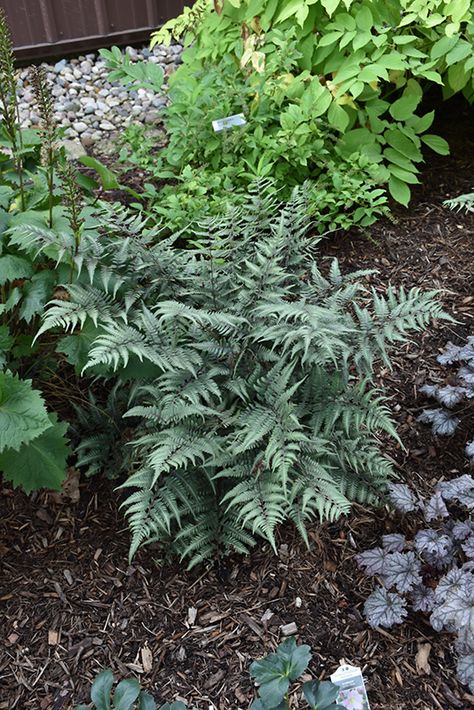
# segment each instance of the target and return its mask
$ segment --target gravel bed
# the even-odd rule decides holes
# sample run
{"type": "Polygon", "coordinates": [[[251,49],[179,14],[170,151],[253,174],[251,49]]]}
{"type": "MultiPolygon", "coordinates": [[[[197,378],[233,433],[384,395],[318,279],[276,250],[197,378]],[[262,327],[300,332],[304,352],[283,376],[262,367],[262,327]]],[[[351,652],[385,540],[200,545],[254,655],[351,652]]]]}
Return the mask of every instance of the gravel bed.
{"type": "MultiPolygon", "coordinates": [[[[138,122],[152,125],[159,121],[161,110],[166,103],[165,95],[142,89],[129,91],[119,83],[109,81],[105,61],[96,53],[91,53],[70,59],[62,59],[54,64],[43,63],[52,86],[52,93],[55,99],[55,118],[57,124],[65,127],[65,138],[75,140],[79,139],[85,147],[102,140],[109,138],[114,131],[122,130],[133,122],[138,122]]],[[[181,61],[182,47],[177,44],[169,47],[155,46],[152,51],[148,48],[136,49],[130,46],[125,49],[132,61],[136,62],[145,60],[162,66],[167,78],[181,61]]],[[[23,127],[29,127],[37,125],[40,119],[36,110],[35,101],[29,78],[29,68],[24,68],[18,72],[20,122],[23,127]]]]}

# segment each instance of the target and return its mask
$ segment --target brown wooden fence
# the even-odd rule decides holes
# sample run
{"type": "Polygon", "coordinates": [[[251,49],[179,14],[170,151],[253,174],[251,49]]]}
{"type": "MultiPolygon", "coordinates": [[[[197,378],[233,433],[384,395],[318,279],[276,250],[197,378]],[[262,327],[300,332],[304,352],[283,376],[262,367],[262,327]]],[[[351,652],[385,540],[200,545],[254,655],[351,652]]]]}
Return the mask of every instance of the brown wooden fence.
{"type": "Polygon", "coordinates": [[[32,59],[76,53],[116,43],[125,44],[139,41],[149,36],[150,31],[181,12],[183,6],[191,4],[188,0],[0,0],[0,5],[5,11],[13,37],[16,57],[20,60],[32,59]]]}

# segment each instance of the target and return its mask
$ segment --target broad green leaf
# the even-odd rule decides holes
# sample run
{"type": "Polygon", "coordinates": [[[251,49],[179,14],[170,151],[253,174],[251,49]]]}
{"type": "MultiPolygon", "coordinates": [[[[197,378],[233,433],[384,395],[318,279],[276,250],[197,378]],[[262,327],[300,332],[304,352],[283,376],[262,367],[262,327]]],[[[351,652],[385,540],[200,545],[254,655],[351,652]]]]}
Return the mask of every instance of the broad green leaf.
{"type": "Polygon", "coordinates": [[[432,59],[437,59],[447,54],[456,45],[458,40],[458,36],[454,37],[447,37],[445,36],[440,39],[436,41],[433,45],[431,49],[430,55],[432,59]]]}
{"type": "Polygon", "coordinates": [[[332,707],[338,707],[334,705],[340,690],[338,686],[328,681],[321,681],[315,680],[313,681],[309,681],[303,684],[303,690],[304,696],[311,708],[315,708],[318,710],[326,710],[332,707]]]}
{"type": "Polygon", "coordinates": [[[142,691],[139,696],[138,701],[138,710],[156,710],[157,707],[155,701],[152,696],[148,692],[142,691]]]}
{"type": "Polygon", "coordinates": [[[441,137],[434,134],[426,134],[421,136],[421,140],[429,147],[438,154],[443,155],[448,155],[450,151],[448,142],[441,137]]]}
{"type": "Polygon", "coordinates": [[[90,156],[83,156],[78,159],[85,167],[88,167],[96,171],[99,176],[103,189],[106,190],[118,189],[120,187],[116,175],[100,161],[90,156]]]}
{"type": "Polygon", "coordinates": [[[416,168],[414,164],[405,156],[400,153],[394,149],[389,147],[383,151],[383,155],[391,162],[410,172],[415,172],[416,168]]]}
{"type": "Polygon", "coordinates": [[[423,117],[414,116],[408,121],[408,125],[417,133],[422,133],[429,129],[432,124],[435,116],[435,111],[427,112],[423,117]]]}
{"type": "Polygon", "coordinates": [[[19,314],[28,324],[34,316],[43,313],[45,305],[50,299],[56,282],[55,274],[51,271],[45,270],[36,274],[24,284],[23,291],[23,297],[19,314]]]}
{"type": "Polygon", "coordinates": [[[6,185],[0,185],[0,208],[7,210],[14,192],[12,188],[6,185]]]}
{"type": "Polygon", "coordinates": [[[447,74],[448,82],[449,86],[453,89],[454,92],[461,91],[470,79],[470,73],[466,72],[462,64],[456,64],[449,67],[447,74]]]}
{"type": "Polygon", "coordinates": [[[114,680],[112,671],[110,669],[106,669],[97,675],[91,689],[91,699],[98,710],[111,710],[110,694],[114,680]]]}
{"type": "Polygon", "coordinates": [[[329,124],[338,130],[343,133],[349,124],[350,119],[346,111],[333,100],[328,111],[328,118],[329,124]]]}
{"type": "MultiPolygon", "coordinates": [[[[159,708],[161,709],[159,710],[187,710],[187,706],[182,702],[180,701],[176,701],[172,703],[167,703],[159,708]]],[[[138,709],[141,710],[141,708],[138,709]]]]}
{"type": "Polygon", "coordinates": [[[58,423],[53,414],[50,418],[50,427],[28,444],[23,444],[17,452],[9,448],[0,454],[0,469],[3,473],[4,477],[13,482],[15,486],[21,485],[27,493],[40,488],[60,489],[65,473],[67,459],[71,452],[68,447],[65,436],[69,425],[65,423],[58,423]]]}
{"type": "Polygon", "coordinates": [[[275,24],[283,22],[297,13],[301,8],[305,6],[305,0],[289,0],[282,4],[282,8],[280,12],[275,19],[275,24]]]}
{"type": "Polygon", "coordinates": [[[135,679],[127,679],[120,682],[117,687],[113,696],[114,710],[130,710],[131,705],[136,701],[140,693],[140,683],[135,679]]]}
{"type": "Polygon", "coordinates": [[[390,107],[389,111],[392,117],[397,121],[404,121],[410,118],[413,114],[420,101],[420,97],[416,95],[412,94],[410,95],[404,95],[393,103],[390,107]]]}
{"type": "Polygon", "coordinates": [[[0,285],[4,285],[5,283],[30,277],[34,272],[32,264],[28,259],[14,255],[8,254],[0,257],[0,285]]]}
{"type": "Polygon", "coordinates": [[[321,0],[321,3],[324,8],[330,17],[331,17],[334,12],[340,4],[340,0],[321,0]]]}
{"type": "Polygon", "coordinates": [[[388,168],[391,174],[392,175],[398,178],[402,181],[406,183],[413,184],[418,184],[419,180],[414,173],[404,169],[395,164],[389,164],[388,168]]]}
{"type": "Polygon", "coordinates": [[[12,349],[15,339],[10,333],[9,329],[7,325],[0,325],[0,370],[4,367],[7,361],[7,353],[12,349]]]}
{"type": "Polygon", "coordinates": [[[51,425],[43,400],[39,391],[33,389],[30,380],[22,380],[16,375],[6,372],[0,372],[0,453],[9,448],[18,451],[22,445],[30,442],[48,429],[51,425]]]}
{"type": "Polygon", "coordinates": [[[403,181],[396,177],[392,175],[389,180],[388,185],[389,191],[393,198],[398,202],[407,207],[411,197],[411,193],[409,187],[403,181]]]}
{"type": "Polygon", "coordinates": [[[372,14],[370,10],[367,6],[362,6],[356,14],[355,18],[358,28],[364,31],[370,31],[373,25],[373,18],[372,14]]]}
{"type": "Polygon", "coordinates": [[[464,40],[459,40],[455,46],[445,57],[446,65],[449,66],[456,63],[461,61],[467,57],[473,52],[473,48],[472,43],[468,42],[464,40]]]}
{"type": "Polygon", "coordinates": [[[414,161],[418,161],[422,159],[422,155],[416,145],[398,129],[392,129],[385,132],[384,136],[388,144],[404,155],[409,159],[414,161]]]}

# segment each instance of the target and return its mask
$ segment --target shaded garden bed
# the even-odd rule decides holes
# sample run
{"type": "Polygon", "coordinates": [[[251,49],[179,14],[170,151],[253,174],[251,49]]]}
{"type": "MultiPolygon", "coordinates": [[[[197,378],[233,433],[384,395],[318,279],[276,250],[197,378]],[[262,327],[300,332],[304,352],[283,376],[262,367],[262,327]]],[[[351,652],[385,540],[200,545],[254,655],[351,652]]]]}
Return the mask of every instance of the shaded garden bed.
{"type": "MultiPolygon", "coordinates": [[[[0,653],[0,709],[60,710],[87,699],[90,681],[99,669],[109,666],[120,676],[139,674],[145,687],[152,689],[158,702],[181,696],[200,708],[247,708],[253,692],[247,669],[252,660],[267,653],[280,638],[280,625],[296,622],[299,639],[312,646],[314,656],[309,670],[316,675],[333,673],[341,658],[363,667],[373,708],[467,708],[474,700],[456,680],[451,638],[435,633],[420,615],[389,631],[371,631],[362,616],[362,606],[372,584],[355,570],[354,553],[377,543],[381,534],[394,530],[393,517],[356,507],[352,516],[333,525],[313,526],[310,532],[312,548],[309,553],[291,528],[280,530],[278,558],[264,545],[247,558],[221,559],[212,570],[198,569],[188,573],[176,564],[160,568],[157,549],[141,550],[130,567],[127,562],[128,535],[111,482],[82,483],[79,503],[37,493],[31,498],[5,487],[0,500],[0,556],[3,570],[0,597],[3,643],[0,653]],[[430,643],[431,676],[416,669],[419,645],[430,643]]],[[[409,210],[397,210],[397,222],[385,220],[372,227],[369,240],[356,235],[340,235],[322,244],[322,255],[339,257],[343,269],[378,268],[378,274],[369,279],[374,287],[384,290],[388,284],[446,289],[442,301],[459,323],[436,325],[393,354],[394,371],[380,368],[377,377],[386,390],[404,448],[387,442],[386,453],[394,460],[400,476],[421,490],[468,468],[463,449],[473,422],[465,419],[453,439],[437,441],[416,419],[426,401],[416,393],[422,384],[446,378],[446,370],[436,365],[436,355],[448,340],[474,333],[473,253],[474,241],[474,215],[449,212],[442,200],[473,189],[473,112],[461,114],[453,103],[437,131],[449,139],[453,149],[451,158],[435,158],[427,165],[409,210]]]]}

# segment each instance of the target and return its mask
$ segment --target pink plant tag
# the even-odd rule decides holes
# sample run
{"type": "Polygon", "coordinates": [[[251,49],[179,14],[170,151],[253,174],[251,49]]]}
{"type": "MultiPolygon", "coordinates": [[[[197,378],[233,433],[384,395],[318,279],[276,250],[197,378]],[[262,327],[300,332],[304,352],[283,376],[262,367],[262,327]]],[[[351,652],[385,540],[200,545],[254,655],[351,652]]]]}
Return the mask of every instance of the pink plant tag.
{"type": "Polygon", "coordinates": [[[336,672],[331,675],[330,681],[341,688],[336,700],[337,704],[349,710],[370,710],[370,708],[362,672],[360,668],[343,663],[336,672]]]}

